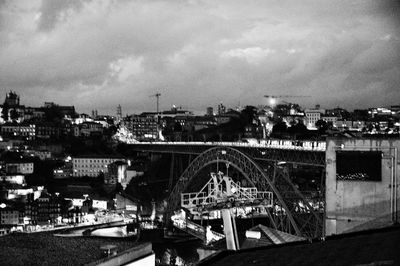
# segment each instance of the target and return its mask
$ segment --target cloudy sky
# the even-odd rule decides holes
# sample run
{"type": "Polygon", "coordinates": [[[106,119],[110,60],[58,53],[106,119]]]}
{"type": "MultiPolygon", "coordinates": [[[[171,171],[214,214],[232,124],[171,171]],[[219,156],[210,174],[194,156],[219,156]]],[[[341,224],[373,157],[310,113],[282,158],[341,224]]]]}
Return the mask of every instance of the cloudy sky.
{"type": "Polygon", "coordinates": [[[313,97],[303,98],[287,98],[286,101],[297,102],[306,107],[320,104],[325,107],[339,106],[351,109],[371,106],[400,104],[400,1],[372,0],[300,0],[287,1],[283,0],[236,0],[131,0],[93,0],[0,0],[0,97],[4,99],[6,91],[13,90],[20,94],[22,104],[39,107],[45,100],[75,106],[80,113],[96,109],[101,113],[114,113],[118,104],[122,105],[124,114],[155,110],[155,99],[148,95],[161,92],[160,104],[163,109],[170,108],[172,104],[197,111],[202,111],[221,102],[228,106],[266,104],[265,95],[308,95],[313,97]]]}

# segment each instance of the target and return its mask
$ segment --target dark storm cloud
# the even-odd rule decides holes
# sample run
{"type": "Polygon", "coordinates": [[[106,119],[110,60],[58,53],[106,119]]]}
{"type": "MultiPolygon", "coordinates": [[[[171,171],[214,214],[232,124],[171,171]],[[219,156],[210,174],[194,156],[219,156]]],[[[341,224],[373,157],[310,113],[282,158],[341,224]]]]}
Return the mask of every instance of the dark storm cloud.
{"type": "Polygon", "coordinates": [[[71,0],[43,0],[41,4],[40,10],[41,14],[38,24],[38,29],[42,31],[46,31],[51,30],[55,27],[58,21],[62,19],[63,14],[69,10],[74,11],[78,10],[78,8],[83,4],[79,1],[71,0]]]}
{"type": "Polygon", "coordinates": [[[0,43],[0,83],[3,88],[17,90],[25,104],[40,104],[45,100],[74,104],[85,111],[96,108],[114,112],[115,106],[120,104],[129,112],[151,109],[155,102],[148,96],[159,90],[162,94],[160,105],[164,108],[176,104],[199,110],[222,101],[228,105],[247,104],[263,104],[262,94],[300,94],[313,96],[299,100],[302,104],[311,105],[318,103],[328,106],[343,105],[348,108],[365,107],[372,105],[398,104],[400,99],[399,40],[398,22],[399,8],[398,2],[357,0],[351,1],[325,1],[315,0],[293,1],[184,1],[53,1],[27,1],[7,1],[0,12],[0,38],[5,41],[0,43]],[[380,95],[391,95],[385,98],[380,95]]]}

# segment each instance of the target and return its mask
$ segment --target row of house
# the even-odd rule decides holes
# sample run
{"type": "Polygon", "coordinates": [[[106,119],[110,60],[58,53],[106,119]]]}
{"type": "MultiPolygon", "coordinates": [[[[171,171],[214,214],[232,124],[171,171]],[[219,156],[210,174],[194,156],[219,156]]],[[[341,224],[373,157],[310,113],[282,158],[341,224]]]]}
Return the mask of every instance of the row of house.
{"type": "Polygon", "coordinates": [[[103,131],[103,125],[99,123],[95,122],[84,122],[80,124],[73,124],[66,122],[60,124],[50,123],[45,123],[42,122],[38,123],[6,123],[1,126],[1,135],[4,137],[21,137],[28,140],[41,139],[57,139],[63,136],[71,135],[77,137],[89,137],[93,135],[102,135],[103,131]]]}
{"type": "Polygon", "coordinates": [[[35,163],[27,161],[21,160],[20,161],[10,162],[1,162],[0,167],[0,181],[2,181],[4,185],[5,184],[9,184],[18,186],[22,186],[22,187],[26,185],[25,176],[31,174],[33,174],[34,168],[34,164],[35,163]]]}
{"type": "Polygon", "coordinates": [[[15,226],[20,225],[24,226],[35,225],[45,225],[67,223],[79,223],[83,221],[82,217],[90,211],[99,209],[102,210],[107,210],[108,206],[106,201],[94,201],[91,199],[84,199],[80,205],[74,205],[72,200],[61,197],[62,196],[42,192],[40,197],[34,197],[34,194],[28,194],[22,207],[8,206],[0,209],[0,226],[15,226]]]}
{"type": "MultiPolygon", "coordinates": [[[[355,110],[351,113],[342,108],[324,109],[317,105],[313,108],[302,110],[299,105],[288,104],[278,106],[274,108],[259,107],[256,121],[245,128],[244,137],[257,137],[264,138],[268,136],[274,126],[274,122],[277,117],[287,123],[287,126],[292,126],[300,121],[309,129],[316,129],[320,126],[319,121],[324,121],[329,125],[339,130],[346,130],[361,131],[372,126],[385,129],[389,127],[388,122],[391,119],[399,120],[400,116],[400,107],[393,106],[390,108],[371,108],[368,110],[355,110]]],[[[158,113],[154,112],[146,112],[139,115],[133,115],[125,117],[122,121],[122,125],[132,134],[132,138],[136,140],[151,140],[155,139],[176,140],[188,139],[195,132],[202,129],[216,126],[227,123],[240,116],[239,112],[230,109],[227,111],[221,109],[218,115],[214,115],[211,108],[207,108],[207,114],[204,116],[195,116],[191,112],[183,110],[178,110],[173,108],[171,111],[166,111],[158,113]]]]}
{"type": "Polygon", "coordinates": [[[104,185],[115,188],[118,182],[124,189],[132,178],[143,175],[143,172],[138,170],[131,166],[130,161],[125,158],[117,156],[97,156],[92,155],[88,156],[78,156],[73,158],[64,165],[54,170],[54,179],[64,179],[72,177],[76,178],[83,177],[97,178],[102,173],[104,181],[104,185]]]}
{"type": "Polygon", "coordinates": [[[61,106],[52,102],[45,102],[43,107],[28,107],[21,105],[19,96],[14,92],[10,91],[6,96],[4,103],[0,107],[0,114],[1,136],[15,138],[20,137],[27,140],[40,139],[56,139],[60,137],[69,135],[77,137],[88,137],[94,135],[102,135],[103,129],[109,127],[109,123],[114,121],[108,116],[97,116],[97,119],[93,119],[84,114],[78,115],[75,111],[74,106],[61,106]]]}
{"type": "MultiPolygon", "coordinates": [[[[286,122],[288,126],[295,124],[300,121],[309,129],[314,129],[318,128],[317,121],[324,121],[329,124],[334,128],[341,130],[353,130],[360,131],[371,125],[378,125],[382,128],[390,127],[388,121],[393,120],[399,120],[400,116],[400,112],[394,107],[390,109],[386,108],[371,108],[368,110],[355,110],[352,114],[341,108],[327,109],[323,109],[318,105],[314,108],[310,108],[300,112],[289,113],[281,116],[282,120],[286,122]]],[[[263,115],[260,115],[260,121],[262,118],[263,115]]]]}
{"type": "Polygon", "coordinates": [[[2,114],[0,117],[0,124],[8,122],[16,122],[20,123],[24,121],[31,120],[41,120],[45,118],[46,114],[56,108],[60,115],[64,117],[74,117],[76,114],[74,106],[62,106],[58,105],[53,102],[45,102],[43,107],[28,107],[20,104],[20,97],[15,92],[11,91],[7,93],[3,105],[0,105],[0,113],[2,114]]]}
{"type": "Polygon", "coordinates": [[[387,126],[388,121],[393,120],[400,120],[400,106],[393,106],[386,108],[381,107],[379,108],[370,108],[366,110],[356,110],[351,114],[345,110],[340,108],[329,109],[327,110],[323,109],[318,105],[314,108],[306,109],[304,112],[307,127],[314,128],[316,127],[316,121],[322,120],[331,123],[334,127],[341,128],[349,128],[360,129],[364,127],[372,122],[381,122],[383,126],[387,126]]]}
{"type": "Polygon", "coordinates": [[[116,194],[115,199],[108,199],[96,197],[92,198],[87,195],[82,195],[79,197],[69,197],[68,195],[62,196],[58,193],[52,194],[43,191],[39,197],[35,197],[34,194],[28,194],[23,204],[0,204],[0,228],[6,228],[12,226],[23,226],[26,230],[28,226],[39,225],[45,226],[57,224],[66,224],[88,222],[89,218],[93,223],[97,219],[103,219],[105,223],[110,217],[107,218],[104,214],[100,214],[96,217],[93,215],[98,211],[102,212],[112,210],[117,210],[117,213],[121,213],[137,215],[140,205],[138,200],[124,194],[116,194]]]}
{"type": "Polygon", "coordinates": [[[139,140],[146,139],[155,139],[160,138],[160,132],[163,131],[165,135],[170,132],[183,131],[188,132],[189,134],[202,129],[219,125],[230,122],[233,119],[239,117],[239,113],[234,111],[225,112],[218,115],[195,116],[192,112],[179,109],[173,108],[169,111],[164,111],[159,113],[153,112],[145,112],[141,114],[128,116],[123,119],[122,123],[132,134],[134,138],[139,140]]]}

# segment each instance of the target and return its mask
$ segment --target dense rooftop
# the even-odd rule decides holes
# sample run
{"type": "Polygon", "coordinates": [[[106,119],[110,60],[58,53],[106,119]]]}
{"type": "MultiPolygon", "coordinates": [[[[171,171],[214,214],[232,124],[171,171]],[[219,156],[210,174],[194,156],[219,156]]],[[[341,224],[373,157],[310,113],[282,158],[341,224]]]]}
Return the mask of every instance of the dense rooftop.
{"type": "Polygon", "coordinates": [[[15,233],[0,237],[0,265],[83,265],[101,259],[102,256],[100,247],[106,245],[116,245],[119,253],[137,245],[134,240],[128,238],[124,239],[85,237],[61,237],[53,236],[53,232],[42,232],[29,234],[23,233],[15,233]]]}

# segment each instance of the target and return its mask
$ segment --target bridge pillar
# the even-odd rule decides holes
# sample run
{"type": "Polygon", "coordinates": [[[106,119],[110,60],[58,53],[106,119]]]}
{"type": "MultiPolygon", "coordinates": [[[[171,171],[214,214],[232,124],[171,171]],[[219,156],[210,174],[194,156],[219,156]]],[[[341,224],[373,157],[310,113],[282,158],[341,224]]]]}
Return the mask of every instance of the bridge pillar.
{"type": "Polygon", "coordinates": [[[236,227],[235,217],[232,214],[232,210],[231,208],[229,209],[222,209],[221,211],[223,220],[224,228],[224,232],[226,240],[227,248],[229,250],[238,250],[240,249],[239,244],[236,227]]]}

